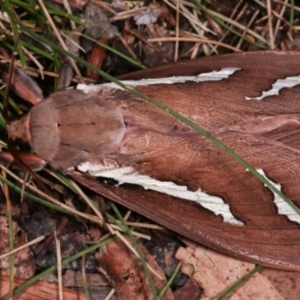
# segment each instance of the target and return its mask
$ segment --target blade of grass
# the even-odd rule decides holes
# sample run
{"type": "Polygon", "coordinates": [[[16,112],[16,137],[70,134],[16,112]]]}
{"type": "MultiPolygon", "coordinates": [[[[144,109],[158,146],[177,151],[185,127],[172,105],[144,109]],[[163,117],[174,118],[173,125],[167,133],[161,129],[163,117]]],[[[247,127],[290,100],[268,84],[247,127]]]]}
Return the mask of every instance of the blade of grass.
{"type": "MultiPolygon", "coordinates": [[[[147,67],[141,63],[127,56],[111,47],[87,35],[82,33],[78,33],[80,36],[86,39],[91,41],[100,46],[122,58],[133,64],[141,68],[142,69],[146,69],[147,67]]],[[[64,31],[64,32],[68,33],[72,33],[69,31],[64,31]]]]}
{"type": "Polygon", "coordinates": [[[151,275],[146,262],[143,254],[137,242],[130,229],[124,220],[121,214],[114,203],[110,201],[109,202],[109,203],[114,212],[115,213],[125,229],[126,234],[127,233],[131,240],[136,251],[137,252],[140,259],[147,278],[148,280],[153,297],[154,300],[158,300],[157,292],[151,275]]]}
{"type": "Polygon", "coordinates": [[[38,47],[34,45],[23,40],[21,40],[20,43],[25,47],[35,53],[44,57],[45,58],[50,59],[48,60],[54,61],[56,60],[54,56],[48,53],[41,48],[38,47]]]}
{"type": "MultiPolygon", "coordinates": [[[[24,196],[25,196],[34,201],[45,206],[58,211],[69,214],[74,215],[74,214],[82,218],[90,221],[99,224],[99,220],[96,216],[86,214],[76,210],[58,201],[53,199],[52,201],[54,201],[60,205],[57,205],[38,197],[31,194],[25,191],[24,191],[13,183],[6,179],[2,176],[0,174],[0,181],[1,181],[6,184],[11,188],[21,194],[23,192],[24,196]]],[[[3,166],[0,168],[4,168],[3,166]]]]}
{"type": "Polygon", "coordinates": [[[295,16],[294,3],[295,5],[294,0],[290,0],[291,4],[289,19],[290,24],[293,24],[294,22],[295,16]]]}
{"type": "Polygon", "coordinates": [[[37,238],[33,240],[32,240],[29,242],[18,247],[11,251],[7,253],[3,254],[0,255],[0,260],[10,255],[18,252],[22,250],[27,247],[31,246],[45,239],[45,236],[41,236],[37,238]]]}
{"type": "MultiPolygon", "coordinates": [[[[43,1],[44,0],[38,0],[38,2],[45,15],[46,18],[51,27],[53,32],[63,49],[68,52],[68,48],[58,29],[55,24],[43,1]]],[[[70,59],[70,64],[71,62],[72,67],[77,75],[81,81],[83,83],[82,76],[78,67],[75,63],[73,59],[70,59]]]]}
{"type": "Polygon", "coordinates": [[[82,271],[83,284],[84,292],[86,299],[86,300],[90,300],[89,284],[88,283],[86,274],[85,265],[86,264],[85,255],[83,255],[82,258],[82,269],[81,273],[82,271]]]}
{"type": "MultiPolygon", "coordinates": [[[[71,182],[69,178],[63,174],[57,171],[47,170],[46,168],[46,170],[50,175],[59,180],[66,186],[71,189],[74,193],[78,194],[78,192],[74,187],[71,182]]],[[[126,232],[126,230],[122,225],[121,221],[117,220],[115,217],[108,213],[106,213],[106,217],[110,224],[106,223],[112,228],[118,230],[122,232],[126,232]]],[[[140,233],[134,231],[135,226],[131,226],[130,229],[135,236],[143,238],[147,238],[148,237],[140,233]]],[[[85,194],[85,198],[86,196],[92,204],[98,209],[100,209],[98,203],[97,203],[90,198],[85,194]]]]}
{"type": "Polygon", "coordinates": [[[222,295],[218,297],[218,300],[222,300],[226,298],[232,292],[243,284],[256,273],[260,271],[262,268],[262,266],[257,266],[247,274],[240,279],[223,293],[222,295]]]}
{"type": "Polygon", "coordinates": [[[4,9],[10,18],[10,22],[12,29],[12,35],[14,39],[14,43],[17,44],[17,51],[19,55],[20,60],[22,64],[22,66],[24,66],[26,65],[25,60],[25,56],[22,49],[21,45],[18,43],[19,39],[19,31],[17,25],[14,21],[16,18],[14,14],[14,12],[9,0],[5,0],[5,2],[1,2],[1,6],[4,5],[4,9]]]}
{"type": "MultiPolygon", "coordinates": [[[[76,189],[72,183],[70,178],[69,178],[65,175],[58,171],[49,171],[49,175],[50,174],[54,177],[58,179],[66,185],[64,186],[66,186],[74,192],[74,193],[79,194],[77,189],[76,189]]],[[[100,211],[100,209],[99,204],[91,199],[92,198],[87,197],[88,199],[96,209],[100,211]]]]}
{"type": "MultiPolygon", "coordinates": [[[[28,280],[14,290],[12,294],[13,297],[19,294],[27,288],[32,285],[37,281],[41,279],[47,275],[52,273],[56,271],[57,267],[58,266],[54,265],[46,270],[28,280]]],[[[83,250],[72,256],[63,260],[61,265],[66,265],[79,258],[95,250],[96,250],[107,243],[113,240],[116,237],[110,237],[106,239],[83,250]]],[[[10,300],[10,299],[9,295],[2,300],[10,300]]]]}
{"type": "Polygon", "coordinates": [[[167,291],[168,290],[175,279],[176,277],[179,273],[181,266],[181,261],[176,267],[172,275],[169,279],[165,286],[163,287],[158,296],[158,299],[162,299],[166,293],[167,291]]]}
{"type": "MultiPolygon", "coordinates": [[[[31,194],[25,191],[23,192],[25,196],[34,201],[45,206],[58,211],[62,212],[67,213],[67,210],[64,209],[38,197],[31,194]]],[[[22,193],[22,189],[17,186],[1,175],[0,176],[0,181],[7,185],[12,189],[21,194],[22,193]]]]}
{"type": "Polygon", "coordinates": [[[0,125],[6,132],[7,128],[6,121],[5,121],[3,116],[1,112],[0,114],[0,125]]]}
{"type": "MultiPolygon", "coordinates": [[[[44,18],[41,10],[40,10],[38,5],[36,1],[30,1],[30,3],[26,3],[25,1],[14,0],[10,0],[10,3],[18,7],[23,9],[31,15],[34,16],[33,20],[34,24],[38,22],[45,23],[45,18],[44,18]]],[[[44,1],[46,6],[51,14],[74,21],[77,24],[86,28],[90,27],[84,22],[82,20],[80,17],[66,13],[57,6],[52,5],[49,1],[44,1]]]]}
{"type": "Polygon", "coordinates": [[[89,28],[89,25],[82,21],[82,18],[76,16],[65,12],[59,8],[60,7],[54,5],[50,2],[48,1],[44,1],[46,7],[49,13],[62,17],[74,22],[79,25],[84,27],[85,28],[89,28]]]}
{"type": "MultiPolygon", "coordinates": [[[[245,36],[241,34],[237,31],[226,25],[223,21],[229,22],[230,23],[234,26],[242,30],[246,30],[245,26],[242,25],[236,22],[233,22],[231,19],[224,16],[216,12],[206,8],[207,7],[196,0],[193,0],[193,2],[200,10],[214,18],[215,21],[222,27],[236,35],[242,39],[255,46],[262,49],[267,49],[267,47],[258,43],[256,43],[252,41],[245,36]]],[[[249,29],[246,31],[253,36],[258,40],[266,45],[267,41],[261,36],[255,32],[249,29]]]]}
{"type": "MultiPolygon", "coordinates": [[[[5,184],[3,186],[3,192],[5,197],[6,203],[7,217],[9,236],[9,252],[12,252],[14,249],[14,232],[13,227],[12,212],[11,203],[10,199],[8,186],[5,184]]],[[[9,273],[10,271],[9,278],[9,294],[11,298],[14,286],[14,254],[9,255],[9,273]]],[[[6,174],[4,170],[1,171],[3,177],[6,178],[6,174]]]]}

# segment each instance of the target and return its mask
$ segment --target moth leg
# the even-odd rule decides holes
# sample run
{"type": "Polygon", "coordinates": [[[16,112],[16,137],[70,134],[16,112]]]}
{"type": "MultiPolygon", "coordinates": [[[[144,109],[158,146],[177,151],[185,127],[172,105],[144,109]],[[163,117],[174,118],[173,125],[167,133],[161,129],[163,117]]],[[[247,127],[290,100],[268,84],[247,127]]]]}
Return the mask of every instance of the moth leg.
{"type": "MultiPolygon", "coordinates": [[[[34,171],[39,171],[43,169],[45,167],[46,163],[46,162],[35,155],[31,153],[18,153],[18,158],[24,162],[28,167],[34,171]]],[[[0,152],[0,164],[3,165],[7,165],[15,162],[15,160],[12,154],[8,152],[0,152]]]]}
{"type": "MultiPolygon", "coordinates": [[[[32,103],[33,105],[37,103],[43,99],[43,95],[41,90],[37,83],[20,68],[16,67],[13,67],[13,71],[10,85],[11,85],[12,90],[22,98],[27,101],[32,103]]],[[[9,64],[5,63],[0,63],[0,75],[3,81],[7,83],[8,79],[9,68],[9,64]]]]}

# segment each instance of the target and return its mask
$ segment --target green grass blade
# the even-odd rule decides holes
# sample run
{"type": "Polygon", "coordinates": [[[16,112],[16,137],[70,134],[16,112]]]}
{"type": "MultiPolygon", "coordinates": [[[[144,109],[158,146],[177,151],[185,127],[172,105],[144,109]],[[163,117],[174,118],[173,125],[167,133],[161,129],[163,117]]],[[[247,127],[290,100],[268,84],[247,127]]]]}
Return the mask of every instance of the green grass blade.
{"type": "Polygon", "coordinates": [[[143,254],[137,242],[130,229],[124,220],[121,214],[114,203],[110,201],[110,205],[125,229],[126,232],[130,238],[136,251],[137,251],[139,257],[145,272],[153,297],[154,300],[158,300],[157,292],[151,275],[146,262],[143,254]]]}
{"type": "MultiPolygon", "coordinates": [[[[19,294],[23,291],[28,287],[32,285],[37,281],[50,274],[56,271],[57,267],[58,266],[53,266],[28,280],[14,290],[12,296],[15,296],[19,294]]],[[[110,237],[85,249],[70,257],[66,259],[62,260],[62,265],[66,265],[79,258],[86,254],[98,249],[99,248],[114,239],[114,237],[110,237]]],[[[6,297],[2,300],[10,300],[10,297],[6,297]]]]}
{"type": "Polygon", "coordinates": [[[160,292],[158,296],[158,299],[162,299],[173,282],[178,274],[179,274],[181,267],[181,261],[176,267],[172,275],[169,279],[167,283],[160,292]]]}
{"type": "Polygon", "coordinates": [[[262,266],[257,266],[247,274],[240,279],[223,293],[221,296],[219,296],[218,300],[222,300],[224,299],[236,289],[242,285],[243,284],[256,273],[260,271],[262,268],[262,266]]]}

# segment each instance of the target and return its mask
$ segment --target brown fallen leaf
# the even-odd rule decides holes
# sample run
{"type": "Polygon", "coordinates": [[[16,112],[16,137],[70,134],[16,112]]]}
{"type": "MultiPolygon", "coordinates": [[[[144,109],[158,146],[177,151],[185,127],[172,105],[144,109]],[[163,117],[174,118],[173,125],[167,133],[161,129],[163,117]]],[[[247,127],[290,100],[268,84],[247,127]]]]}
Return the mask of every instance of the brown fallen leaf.
{"type": "MultiPolygon", "coordinates": [[[[96,44],[95,45],[94,44],[90,53],[89,53],[87,61],[91,64],[99,69],[101,69],[103,62],[106,56],[106,49],[96,44]]],[[[87,69],[86,74],[87,77],[94,80],[99,80],[100,75],[92,70],[91,69],[87,69]]],[[[98,41],[103,43],[106,44],[107,44],[107,40],[105,39],[99,38],[98,41]]]]}
{"type": "MultiPolygon", "coordinates": [[[[82,272],[70,270],[66,270],[62,277],[63,282],[63,286],[72,287],[83,287],[84,285],[82,272]]],[[[86,279],[89,287],[96,286],[107,286],[108,282],[105,277],[101,274],[97,273],[93,274],[87,273],[86,275],[86,279]]]]}
{"type": "MultiPolygon", "coordinates": [[[[145,58],[143,62],[146,65],[150,67],[172,61],[174,57],[174,52],[175,50],[173,42],[166,42],[162,43],[153,43],[152,45],[156,47],[151,47],[146,43],[143,49],[145,58]]],[[[167,38],[171,36],[168,30],[158,24],[150,24],[146,26],[144,33],[144,37],[145,37],[151,40],[153,38],[167,38]]]]}
{"type": "MultiPolygon", "coordinates": [[[[176,254],[176,258],[183,262],[182,272],[188,275],[197,284],[202,287],[204,291],[201,300],[217,299],[220,295],[240,279],[251,271],[256,265],[228,257],[224,255],[195,244],[188,242],[188,247],[186,248],[181,247],[176,254]]],[[[277,300],[283,300],[285,299],[274,287],[266,277],[258,273],[257,273],[225,299],[244,300],[264,300],[268,299],[277,300]]]]}
{"type": "Polygon", "coordinates": [[[260,273],[264,276],[270,281],[277,290],[285,299],[292,300],[297,300],[299,299],[300,291],[300,272],[292,272],[280,270],[278,270],[266,268],[260,273]]]}
{"type": "MultiPolygon", "coordinates": [[[[14,273],[16,277],[23,278],[28,278],[32,277],[36,269],[35,264],[32,253],[28,247],[26,247],[19,251],[14,254],[14,273]]],[[[0,253],[1,255],[9,252],[9,245],[8,241],[9,235],[8,231],[7,216],[0,216],[0,253]]],[[[21,246],[26,243],[18,236],[20,229],[17,223],[13,222],[14,242],[14,247],[17,248],[21,246]]],[[[9,275],[9,256],[0,259],[0,270],[1,274],[9,275]]]]}
{"type": "MultiPolygon", "coordinates": [[[[56,283],[51,283],[44,281],[38,281],[33,284],[20,294],[12,299],[17,300],[49,300],[58,299],[58,287],[56,283]]],[[[85,295],[78,292],[73,291],[67,288],[63,288],[63,294],[64,300],[84,300],[86,299],[85,295]]],[[[3,299],[7,294],[9,290],[9,276],[5,275],[0,275],[0,298],[3,299]]],[[[15,286],[22,284],[25,280],[23,279],[15,278],[14,281],[15,286]]]]}
{"type": "Polygon", "coordinates": [[[202,293],[201,289],[195,285],[195,283],[189,278],[184,285],[184,286],[178,289],[174,292],[174,296],[176,300],[188,299],[191,300],[199,300],[202,293]]]}
{"type": "MultiPolygon", "coordinates": [[[[129,300],[127,299],[142,300],[153,299],[152,294],[139,258],[136,257],[121,240],[114,240],[101,248],[95,256],[99,263],[102,269],[107,275],[115,289],[118,300],[129,300]]],[[[139,244],[144,255],[145,259],[154,271],[158,274],[160,278],[153,274],[153,278],[155,286],[158,291],[166,284],[166,279],[162,271],[155,261],[153,257],[149,255],[143,245],[139,244]]],[[[162,299],[167,300],[175,300],[171,291],[170,288],[162,299]]]]}

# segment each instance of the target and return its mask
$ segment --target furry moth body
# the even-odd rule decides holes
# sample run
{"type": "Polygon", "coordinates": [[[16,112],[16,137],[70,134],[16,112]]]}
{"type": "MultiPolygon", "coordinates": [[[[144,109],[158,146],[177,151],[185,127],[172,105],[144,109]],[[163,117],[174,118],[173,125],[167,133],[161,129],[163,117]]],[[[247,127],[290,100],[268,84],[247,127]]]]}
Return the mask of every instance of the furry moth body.
{"type": "MultiPolygon", "coordinates": [[[[54,167],[70,174],[91,188],[103,194],[103,185],[106,189],[108,196],[134,210],[200,243],[227,254],[274,267],[292,270],[300,270],[300,218],[295,212],[288,209],[272,192],[234,160],[212,143],[166,113],[114,85],[107,84],[94,87],[81,86],[81,90],[68,90],[55,93],[35,106],[29,114],[10,126],[10,136],[26,139],[36,154],[54,167]],[[85,178],[84,173],[117,180],[119,184],[115,186],[107,186],[99,181],[95,182],[85,178]],[[76,170],[83,172],[81,176],[76,170]]],[[[174,64],[125,76],[121,79],[143,80],[128,83],[142,92],[157,99],[200,125],[244,158],[292,199],[296,205],[300,205],[300,88],[300,54],[291,52],[257,52],[214,57],[174,64]]]]}

